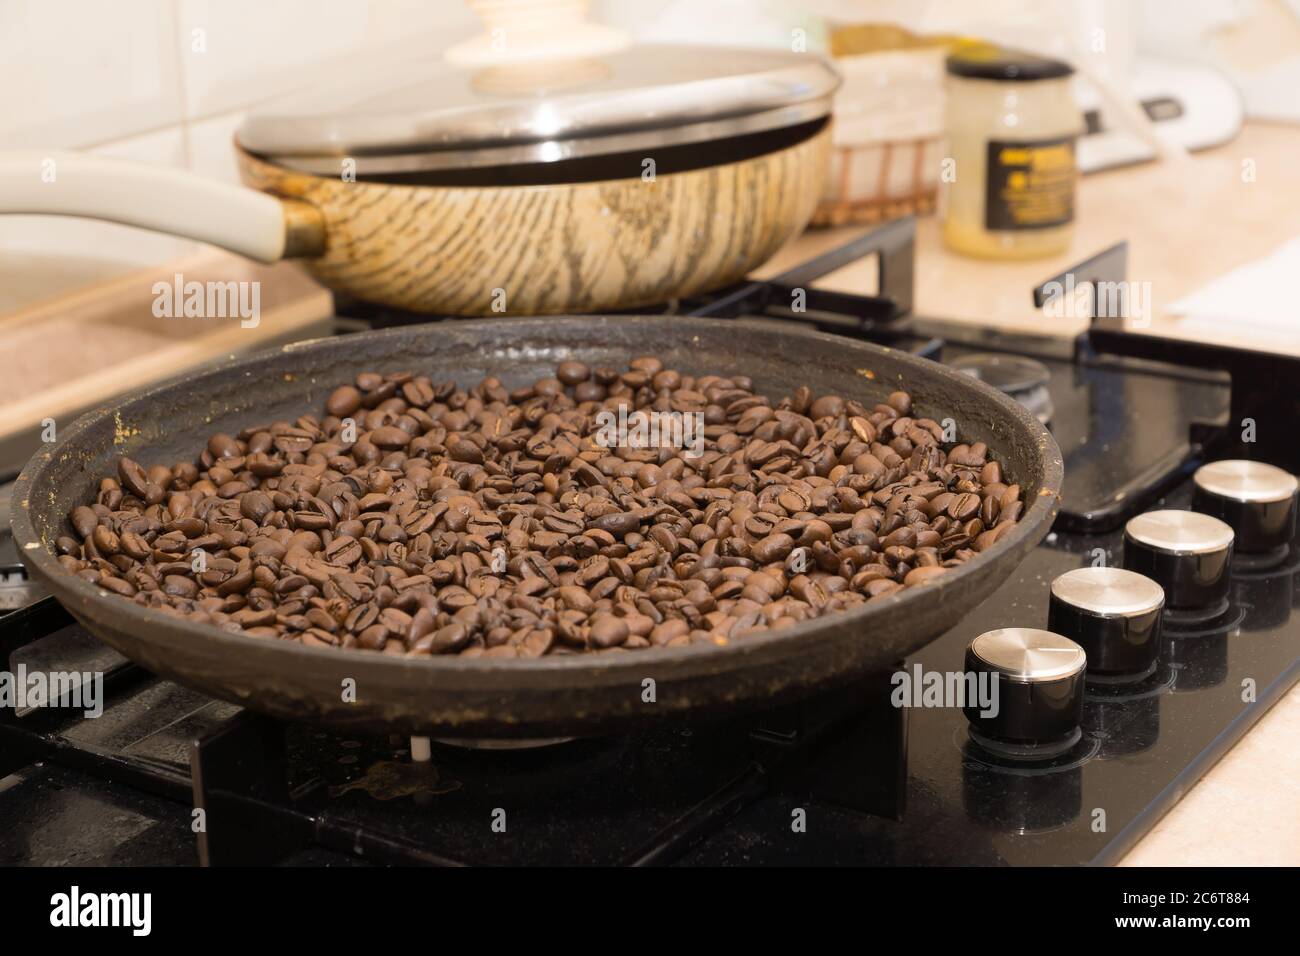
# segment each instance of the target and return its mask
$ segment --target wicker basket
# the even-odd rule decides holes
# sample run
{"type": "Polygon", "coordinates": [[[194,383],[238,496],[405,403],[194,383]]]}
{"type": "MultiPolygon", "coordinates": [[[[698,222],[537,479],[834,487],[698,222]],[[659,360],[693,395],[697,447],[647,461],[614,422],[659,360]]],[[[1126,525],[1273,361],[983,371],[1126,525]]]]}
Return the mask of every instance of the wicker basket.
{"type": "Polygon", "coordinates": [[[932,212],[935,205],[943,149],[943,47],[870,53],[836,58],[845,82],[836,96],[833,134],[834,146],[823,196],[811,223],[816,226],[882,222],[902,216],[932,212]]]}

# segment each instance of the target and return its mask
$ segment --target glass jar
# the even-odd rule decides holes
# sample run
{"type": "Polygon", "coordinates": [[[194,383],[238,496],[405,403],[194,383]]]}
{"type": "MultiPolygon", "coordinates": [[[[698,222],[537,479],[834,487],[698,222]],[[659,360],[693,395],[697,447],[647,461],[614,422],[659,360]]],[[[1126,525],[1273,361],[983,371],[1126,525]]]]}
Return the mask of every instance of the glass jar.
{"type": "Polygon", "coordinates": [[[1071,91],[1072,68],[1065,62],[983,44],[965,44],[947,58],[946,99],[947,158],[953,162],[941,174],[944,243],[960,253],[991,258],[1032,258],[1064,252],[1072,237],[1077,169],[1074,146],[1084,123],[1071,91]]]}

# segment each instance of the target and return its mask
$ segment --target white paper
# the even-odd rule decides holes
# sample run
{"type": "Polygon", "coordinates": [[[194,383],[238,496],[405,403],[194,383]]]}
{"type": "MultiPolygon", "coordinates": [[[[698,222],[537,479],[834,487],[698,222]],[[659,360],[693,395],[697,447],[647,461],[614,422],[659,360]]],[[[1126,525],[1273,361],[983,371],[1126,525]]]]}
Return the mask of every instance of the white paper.
{"type": "Polygon", "coordinates": [[[1300,278],[1300,237],[1288,242],[1266,257],[1238,268],[1212,281],[1205,286],[1171,304],[1167,310],[1188,324],[1221,326],[1230,325],[1245,331],[1252,329],[1269,332],[1300,333],[1300,303],[1295,292],[1300,278]]]}

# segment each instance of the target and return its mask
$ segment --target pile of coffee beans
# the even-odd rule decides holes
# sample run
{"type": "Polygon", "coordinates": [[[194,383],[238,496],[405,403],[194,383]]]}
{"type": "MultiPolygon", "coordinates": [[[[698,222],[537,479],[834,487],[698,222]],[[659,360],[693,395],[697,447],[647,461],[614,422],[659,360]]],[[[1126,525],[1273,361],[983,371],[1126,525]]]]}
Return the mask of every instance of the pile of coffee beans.
{"type": "Polygon", "coordinates": [[[1020,487],[1007,481],[983,443],[949,445],[938,422],[912,414],[912,397],[899,390],[874,406],[804,388],[776,403],[756,393],[746,375],[688,375],[643,356],[621,371],[565,360],[552,376],[512,390],[493,377],[468,390],[420,375],[365,373],[329,394],[322,417],[308,416],[211,436],[196,461],[146,467],[122,457],[116,477],[103,478],[96,501],[75,508],[56,546],[65,569],[129,601],[255,637],[395,654],[521,657],[736,642],[765,628],[782,628],[927,584],[997,543],[1022,512],[1020,487]],[[700,426],[692,448],[689,429],[662,427],[656,443],[605,427],[622,414],[700,426]]]}

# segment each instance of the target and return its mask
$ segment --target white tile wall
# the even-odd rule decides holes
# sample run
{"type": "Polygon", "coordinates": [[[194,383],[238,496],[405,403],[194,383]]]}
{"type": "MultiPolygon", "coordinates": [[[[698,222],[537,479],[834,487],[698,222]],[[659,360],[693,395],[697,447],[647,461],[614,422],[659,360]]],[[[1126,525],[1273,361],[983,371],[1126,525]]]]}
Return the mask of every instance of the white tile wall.
{"type": "MultiPolygon", "coordinates": [[[[230,143],[245,108],[291,89],[331,79],[350,69],[367,71],[391,56],[426,50],[437,51],[477,31],[477,18],[458,0],[139,0],[0,0],[0,88],[5,94],[0,116],[0,149],[76,148],[144,162],[189,168],[199,174],[237,181],[230,143]]],[[[0,311],[67,287],[195,252],[197,244],[118,225],[58,217],[0,215],[0,311]]]]}
{"type": "Polygon", "coordinates": [[[58,146],[82,147],[180,123],[183,118],[178,56],[175,47],[174,7],[170,0],[138,0],[132,3],[51,3],[38,0],[8,0],[0,4],[0,89],[5,90],[5,105],[0,114],[0,142],[7,148],[58,146]]]}
{"type": "Polygon", "coordinates": [[[232,182],[240,182],[233,147],[234,136],[243,119],[243,111],[235,111],[221,115],[192,122],[186,128],[190,156],[189,165],[192,170],[202,175],[232,182]]]}

